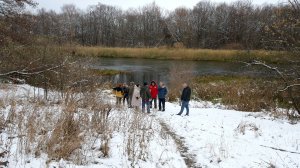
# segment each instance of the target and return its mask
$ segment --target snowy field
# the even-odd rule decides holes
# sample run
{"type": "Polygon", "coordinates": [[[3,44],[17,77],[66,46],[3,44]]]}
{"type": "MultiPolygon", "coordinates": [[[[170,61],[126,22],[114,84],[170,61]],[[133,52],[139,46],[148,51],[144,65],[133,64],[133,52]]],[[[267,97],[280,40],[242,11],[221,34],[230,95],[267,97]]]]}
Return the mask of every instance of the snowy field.
{"type": "Polygon", "coordinates": [[[300,166],[300,124],[292,125],[286,120],[273,119],[262,113],[248,113],[229,110],[225,110],[214,108],[201,108],[201,103],[193,102],[189,117],[183,117],[172,115],[177,113],[180,106],[170,103],[167,104],[167,112],[158,114],[157,118],[166,123],[175,134],[182,138],[188,148],[190,153],[194,155],[197,163],[203,167],[269,167],[273,165],[276,167],[289,167],[294,168],[300,166]]]}
{"type": "MultiPolygon", "coordinates": [[[[288,120],[282,119],[275,119],[263,113],[254,113],[226,110],[220,105],[216,106],[206,102],[191,102],[190,116],[176,116],[180,108],[177,103],[167,103],[165,112],[152,111],[152,115],[144,114],[123,108],[114,108],[108,116],[105,132],[97,134],[93,128],[92,118],[96,111],[86,106],[78,108],[75,117],[79,122],[84,121],[89,124],[81,124],[78,136],[83,137],[79,148],[74,150],[70,158],[57,160],[48,157],[47,150],[38,146],[49,140],[55,130],[55,126],[65,108],[62,103],[44,103],[33,101],[33,97],[42,99],[43,89],[35,89],[27,85],[1,85],[0,90],[0,114],[1,118],[0,151],[0,161],[10,167],[40,168],[47,167],[91,167],[96,168],[117,167],[164,168],[207,167],[222,167],[226,168],[239,167],[289,167],[293,168],[300,167],[300,124],[290,124],[288,120]],[[34,132],[45,132],[45,134],[35,134],[28,132],[32,115],[38,115],[34,119],[35,127],[34,132]],[[108,153],[106,157],[101,146],[107,141],[108,153]],[[32,139],[28,138],[31,134],[36,135],[32,139]]],[[[106,95],[106,103],[114,104],[113,98],[108,91],[100,93],[106,95]]],[[[59,94],[50,92],[50,101],[55,102],[59,100],[59,94]]]]}

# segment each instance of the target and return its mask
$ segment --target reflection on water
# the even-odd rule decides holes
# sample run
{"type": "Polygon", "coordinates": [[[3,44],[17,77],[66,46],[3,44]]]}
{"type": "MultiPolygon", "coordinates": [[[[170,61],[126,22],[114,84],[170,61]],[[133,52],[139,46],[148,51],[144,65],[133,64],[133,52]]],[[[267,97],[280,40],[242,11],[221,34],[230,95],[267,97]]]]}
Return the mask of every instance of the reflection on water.
{"type": "Polygon", "coordinates": [[[249,67],[245,68],[244,64],[240,63],[224,62],[198,61],[190,61],[168,60],[139,59],[115,58],[99,58],[93,60],[90,64],[90,68],[97,69],[109,69],[129,72],[124,74],[119,74],[111,77],[107,77],[106,81],[107,80],[113,81],[115,83],[120,83],[133,81],[141,83],[144,81],[153,81],[151,80],[168,82],[170,78],[170,71],[178,73],[185,73],[182,71],[187,71],[195,75],[239,75],[258,76],[271,75],[266,73],[266,71],[259,70],[255,70],[250,68],[249,67]]]}

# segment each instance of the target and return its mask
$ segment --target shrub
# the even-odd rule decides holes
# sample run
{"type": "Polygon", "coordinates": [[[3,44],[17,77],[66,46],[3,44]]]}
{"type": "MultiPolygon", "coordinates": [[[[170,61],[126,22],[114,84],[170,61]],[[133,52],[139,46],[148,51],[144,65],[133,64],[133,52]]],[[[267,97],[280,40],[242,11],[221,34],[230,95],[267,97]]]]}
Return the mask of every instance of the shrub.
{"type": "Polygon", "coordinates": [[[281,96],[285,96],[277,93],[276,83],[279,82],[275,79],[270,82],[264,79],[251,78],[243,77],[221,76],[206,76],[202,77],[199,77],[195,79],[192,86],[195,96],[203,100],[210,101],[223,104],[227,106],[236,110],[245,111],[260,111],[264,109],[267,110],[275,109],[279,106],[283,106],[289,104],[281,96]]]}
{"type": "Polygon", "coordinates": [[[78,136],[80,132],[79,122],[75,119],[74,118],[74,114],[67,112],[65,112],[62,117],[58,122],[55,127],[55,128],[52,133],[50,138],[47,143],[47,153],[49,156],[51,158],[59,160],[62,158],[64,159],[68,159],[74,150],[78,149],[81,145],[82,139],[78,136]]]}

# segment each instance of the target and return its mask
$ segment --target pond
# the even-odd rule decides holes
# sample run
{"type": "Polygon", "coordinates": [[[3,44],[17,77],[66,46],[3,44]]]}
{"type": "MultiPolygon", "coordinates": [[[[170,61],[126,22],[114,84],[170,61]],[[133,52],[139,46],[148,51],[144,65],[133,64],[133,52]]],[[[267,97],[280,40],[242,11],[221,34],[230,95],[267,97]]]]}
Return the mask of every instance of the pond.
{"type": "Polygon", "coordinates": [[[132,81],[141,83],[144,81],[153,81],[151,80],[168,82],[174,73],[182,73],[191,74],[196,76],[207,75],[224,75],[261,77],[271,75],[266,71],[260,70],[244,66],[245,64],[238,62],[222,62],[200,61],[193,61],[171,60],[142,59],[122,58],[97,58],[89,62],[90,68],[103,70],[105,69],[123,71],[128,72],[109,77],[105,80],[109,80],[115,83],[127,83],[132,81]]]}

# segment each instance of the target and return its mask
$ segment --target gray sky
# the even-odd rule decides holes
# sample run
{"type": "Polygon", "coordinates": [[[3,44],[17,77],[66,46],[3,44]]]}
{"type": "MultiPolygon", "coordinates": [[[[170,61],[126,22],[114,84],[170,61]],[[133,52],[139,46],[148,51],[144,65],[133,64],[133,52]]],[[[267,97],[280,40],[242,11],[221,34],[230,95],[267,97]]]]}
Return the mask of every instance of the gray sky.
{"type": "MultiPolygon", "coordinates": [[[[35,1],[39,3],[38,8],[42,8],[51,9],[56,11],[59,12],[63,4],[74,4],[79,8],[84,10],[90,5],[94,5],[100,3],[98,2],[109,5],[117,6],[125,10],[132,7],[136,8],[140,6],[145,6],[143,5],[151,3],[154,1],[161,7],[165,9],[172,10],[176,8],[176,7],[180,7],[184,6],[190,8],[192,8],[196,4],[202,0],[37,0],[35,1]]],[[[276,3],[281,2],[284,0],[252,0],[253,3],[259,5],[266,3],[278,4],[276,3]]],[[[225,2],[230,3],[235,1],[237,0],[211,0],[211,2],[225,2]]]]}

